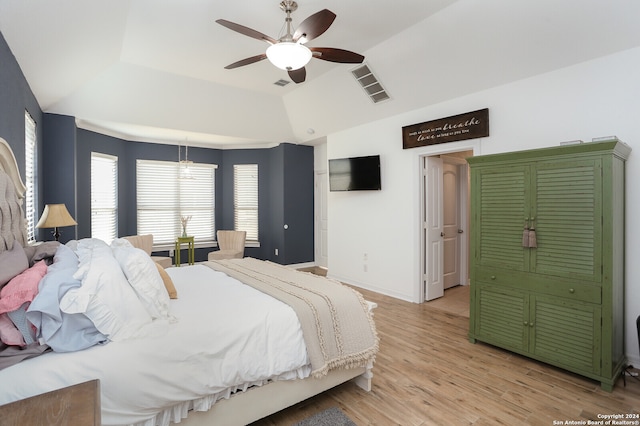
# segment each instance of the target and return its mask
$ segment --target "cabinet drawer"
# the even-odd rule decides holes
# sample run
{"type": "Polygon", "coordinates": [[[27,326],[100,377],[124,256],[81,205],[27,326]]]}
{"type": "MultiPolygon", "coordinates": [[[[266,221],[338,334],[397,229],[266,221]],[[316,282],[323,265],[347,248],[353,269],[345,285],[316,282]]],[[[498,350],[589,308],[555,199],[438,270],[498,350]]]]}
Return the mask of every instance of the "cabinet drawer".
{"type": "Polygon", "coordinates": [[[504,286],[505,288],[529,290],[529,286],[531,281],[531,274],[526,272],[515,271],[493,268],[476,268],[474,276],[475,281],[482,282],[494,285],[504,286]]]}
{"type": "Polygon", "coordinates": [[[542,294],[570,299],[570,300],[581,301],[597,304],[601,304],[602,294],[602,290],[600,286],[587,284],[583,282],[566,282],[555,280],[550,278],[538,277],[535,284],[531,288],[532,290],[542,294]]]}
{"type": "Polygon", "coordinates": [[[589,282],[574,280],[568,280],[550,276],[491,268],[475,268],[475,280],[478,281],[516,290],[518,289],[530,291],[545,295],[561,297],[575,301],[581,301],[591,303],[600,304],[602,299],[602,291],[601,286],[595,285],[589,282]]]}

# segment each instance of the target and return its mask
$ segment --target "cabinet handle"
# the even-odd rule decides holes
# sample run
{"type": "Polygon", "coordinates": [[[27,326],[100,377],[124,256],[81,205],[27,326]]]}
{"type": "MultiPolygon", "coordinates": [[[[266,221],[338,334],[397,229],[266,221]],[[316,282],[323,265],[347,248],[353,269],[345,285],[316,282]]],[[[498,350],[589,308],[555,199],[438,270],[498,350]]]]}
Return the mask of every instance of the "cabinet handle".
{"type": "Polygon", "coordinates": [[[531,327],[535,326],[534,325],[534,323],[532,322],[528,325],[531,327]]]}
{"type": "Polygon", "coordinates": [[[528,321],[524,321],[524,326],[527,326],[528,325],[528,321]]]}
{"type": "Polygon", "coordinates": [[[490,280],[495,280],[496,278],[495,274],[494,276],[493,274],[490,278],[492,279],[490,280]]]}
{"type": "Polygon", "coordinates": [[[575,289],[571,288],[569,289],[569,293],[573,294],[574,292],[575,294],[575,289]]]}

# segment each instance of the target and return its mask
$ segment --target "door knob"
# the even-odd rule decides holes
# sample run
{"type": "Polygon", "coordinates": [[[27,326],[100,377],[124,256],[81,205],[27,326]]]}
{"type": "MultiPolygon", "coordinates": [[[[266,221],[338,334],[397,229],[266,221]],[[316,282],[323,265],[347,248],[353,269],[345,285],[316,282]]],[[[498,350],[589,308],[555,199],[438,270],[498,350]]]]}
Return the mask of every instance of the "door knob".
{"type": "Polygon", "coordinates": [[[445,235],[444,232],[441,232],[440,235],[442,237],[446,236],[445,235]]]}
{"type": "Polygon", "coordinates": [[[463,230],[462,229],[458,229],[457,233],[458,232],[460,234],[464,233],[463,232],[463,230]]]}

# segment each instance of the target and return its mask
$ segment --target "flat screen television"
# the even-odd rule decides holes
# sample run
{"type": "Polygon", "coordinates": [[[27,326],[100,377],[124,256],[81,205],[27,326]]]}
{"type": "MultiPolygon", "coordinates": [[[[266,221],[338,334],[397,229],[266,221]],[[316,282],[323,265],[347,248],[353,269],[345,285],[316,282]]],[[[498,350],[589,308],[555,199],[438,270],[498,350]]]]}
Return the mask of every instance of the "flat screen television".
{"type": "Polygon", "coordinates": [[[334,159],[329,159],[329,181],[330,191],[349,191],[372,190],[381,190],[380,155],[368,156],[334,159]]]}

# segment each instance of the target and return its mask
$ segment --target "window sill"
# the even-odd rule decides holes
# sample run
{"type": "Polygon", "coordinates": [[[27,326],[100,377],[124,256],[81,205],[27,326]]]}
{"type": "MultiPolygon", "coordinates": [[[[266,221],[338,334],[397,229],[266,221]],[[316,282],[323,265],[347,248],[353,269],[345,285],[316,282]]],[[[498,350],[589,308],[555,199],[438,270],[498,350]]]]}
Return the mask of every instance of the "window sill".
{"type": "MultiPolygon", "coordinates": [[[[218,246],[217,241],[201,241],[199,242],[196,238],[194,246],[196,249],[201,248],[217,248],[218,246]]],[[[154,244],[152,252],[174,250],[176,245],[173,243],[165,243],[163,244],[154,244]]],[[[245,246],[247,248],[260,248],[260,241],[246,241],[245,246]]]]}

